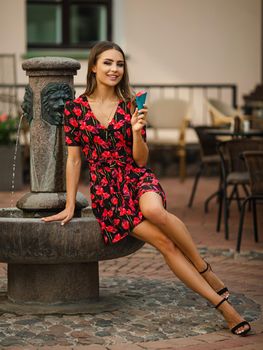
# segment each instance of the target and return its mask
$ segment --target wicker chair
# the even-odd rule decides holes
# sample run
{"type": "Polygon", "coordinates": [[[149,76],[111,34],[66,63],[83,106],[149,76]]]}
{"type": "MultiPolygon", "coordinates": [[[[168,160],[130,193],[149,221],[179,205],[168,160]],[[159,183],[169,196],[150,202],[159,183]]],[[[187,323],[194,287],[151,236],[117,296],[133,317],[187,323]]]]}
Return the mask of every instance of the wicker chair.
{"type": "Polygon", "coordinates": [[[179,159],[179,176],[181,180],[184,180],[186,173],[186,130],[189,124],[190,105],[187,101],[179,99],[172,99],[165,98],[156,100],[149,104],[149,115],[148,119],[150,127],[147,132],[147,142],[152,149],[159,149],[166,148],[175,150],[179,159]]]}
{"type": "Polygon", "coordinates": [[[244,151],[254,151],[256,150],[263,151],[263,140],[251,139],[246,139],[235,139],[221,143],[218,148],[221,159],[222,179],[222,185],[218,212],[217,231],[220,231],[220,227],[222,212],[222,206],[224,209],[224,220],[225,238],[229,239],[229,227],[228,223],[230,202],[234,199],[236,199],[240,210],[241,208],[241,201],[245,198],[241,198],[239,194],[239,188],[242,187],[247,197],[249,194],[248,190],[249,182],[249,175],[246,167],[240,156],[244,151]],[[233,189],[229,197],[228,195],[228,188],[230,187],[233,189]]]}
{"type": "Polygon", "coordinates": [[[258,242],[258,234],[257,219],[256,202],[260,200],[263,201],[263,150],[261,151],[246,151],[242,153],[249,173],[250,191],[251,193],[247,196],[242,205],[239,226],[237,243],[236,250],[238,252],[240,252],[241,243],[243,228],[244,216],[247,202],[252,202],[253,221],[254,231],[254,236],[255,242],[258,242]]]}
{"type": "Polygon", "coordinates": [[[235,116],[239,116],[242,120],[244,117],[240,111],[236,109],[235,109],[223,102],[219,100],[215,99],[208,99],[207,102],[208,111],[210,115],[212,125],[215,126],[230,125],[233,121],[235,116]]]}
{"type": "MultiPolygon", "coordinates": [[[[197,187],[200,177],[206,169],[213,166],[218,165],[220,170],[220,159],[219,155],[217,151],[217,139],[215,135],[208,134],[206,131],[216,128],[209,126],[205,125],[203,126],[195,126],[194,129],[198,137],[200,149],[201,162],[198,170],[196,174],[193,186],[188,205],[188,207],[192,207],[197,187]]],[[[218,195],[217,191],[210,196],[206,199],[205,204],[205,212],[209,211],[208,210],[208,204],[210,200],[214,197],[218,195]]]]}

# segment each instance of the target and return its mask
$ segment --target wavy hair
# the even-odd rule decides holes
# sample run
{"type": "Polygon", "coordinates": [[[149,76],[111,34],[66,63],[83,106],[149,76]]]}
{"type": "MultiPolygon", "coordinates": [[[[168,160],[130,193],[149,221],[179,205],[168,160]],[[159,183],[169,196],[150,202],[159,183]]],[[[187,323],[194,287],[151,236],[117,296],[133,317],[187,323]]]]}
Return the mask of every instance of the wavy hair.
{"type": "Polygon", "coordinates": [[[103,52],[109,50],[114,49],[118,51],[122,54],[124,62],[124,72],[123,76],[121,80],[115,88],[115,91],[119,99],[123,99],[125,102],[134,100],[134,95],[130,87],[128,71],[125,55],[123,51],[116,43],[108,41],[102,41],[93,46],[89,55],[88,65],[87,78],[87,84],[86,89],[84,93],[89,97],[95,90],[97,85],[96,78],[96,74],[91,70],[96,64],[99,57],[103,52]]]}

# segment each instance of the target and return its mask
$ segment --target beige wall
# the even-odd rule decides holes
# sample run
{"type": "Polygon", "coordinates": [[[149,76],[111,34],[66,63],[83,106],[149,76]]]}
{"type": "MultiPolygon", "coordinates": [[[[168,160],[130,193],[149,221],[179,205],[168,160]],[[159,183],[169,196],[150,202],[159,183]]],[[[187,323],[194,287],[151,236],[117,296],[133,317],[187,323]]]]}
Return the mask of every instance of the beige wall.
{"type": "Polygon", "coordinates": [[[132,82],[169,83],[233,82],[238,84],[241,94],[251,90],[260,79],[260,59],[261,55],[260,38],[260,0],[124,0],[124,46],[130,57],[130,69],[132,82]]]}
{"type": "MultiPolygon", "coordinates": [[[[260,0],[114,0],[114,38],[125,50],[129,57],[129,64],[131,81],[135,83],[200,83],[229,82],[238,83],[240,96],[254,88],[260,79],[260,0]]],[[[0,41],[1,53],[15,52],[20,60],[18,66],[18,82],[28,82],[21,68],[21,56],[26,51],[25,0],[0,0],[0,41]]],[[[83,67],[75,82],[85,83],[86,61],[81,61],[83,67]]]]}
{"type": "Polygon", "coordinates": [[[0,53],[17,53],[18,56],[25,52],[26,46],[26,39],[25,20],[26,22],[25,13],[25,5],[24,7],[25,0],[0,0],[0,53]]]}

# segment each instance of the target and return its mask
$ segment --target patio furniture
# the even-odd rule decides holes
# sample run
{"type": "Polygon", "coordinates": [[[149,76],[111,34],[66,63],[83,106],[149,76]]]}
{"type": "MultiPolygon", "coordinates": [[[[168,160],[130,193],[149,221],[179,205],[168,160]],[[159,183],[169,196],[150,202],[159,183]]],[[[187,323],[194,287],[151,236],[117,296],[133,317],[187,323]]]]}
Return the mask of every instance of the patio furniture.
{"type": "MultiPolygon", "coordinates": [[[[215,129],[215,128],[211,126],[204,125],[202,126],[197,126],[193,127],[198,137],[200,148],[200,152],[201,160],[198,171],[197,171],[193,185],[192,191],[189,199],[188,206],[189,208],[192,207],[197,187],[200,177],[206,169],[213,166],[218,166],[220,170],[220,158],[217,151],[217,141],[216,136],[206,132],[215,129]]],[[[207,212],[208,208],[208,204],[210,200],[218,194],[218,191],[207,198],[205,202],[205,211],[207,212]]],[[[219,183],[219,188],[221,187],[219,183]]]]}
{"type": "Polygon", "coordinates": [[[207,99],[208,112],[209,112],[211,120],[212,125],[215,126],[226,125],[230,125],[233,121],[235,116],[239,116],[242,120],[244,117],[240,111],[221,101],[222,100],[212,99],[207,99]]]}
{"type": "Polygon", "coordinates": [[[147,136],[147,142],[151,148],[159,149],[163,147],[170,149],[174,149],[179,159],[179,176],[181,180],[184,180],[186,173],[186,143],[185,136],[186,130],[189,125],[190,106],[188,102],[180,99],[171,99],[166,98],[160,99],[154,101],[149,104],[149,115],[148,120],[151,127],[148,129],[147,136]]]}
{"type": "Polygon", "coordinates": [[[252,129],[245,131],[242,130],[238,131],[238,132],[231,129],[220,128],[218,127],[213,127],[215,128],[207,129],[206,132],[207,134],[219,137],[225,136],[229,136],[233,138],[242,138],[259,137],[263,137],[263,130],[256,129],[252,129]]]}
{"type": "Polygon", "coordinates": [[[250,193],[245,199],[242,205],[241,210],[237,242],[236,251],[240,252],[241,243],[243,228],[244,217],[245,213],[246,205],[248,202],[252,202],[253,223],[254,235],[255,242],[258,242],[258,235],[257,216],[256,205],[257,201],[263,200],[263,150],[261,151],[246,151],[242,153],[243,157],[244,157],[248,172],[249,175],[250,193]]]}
{"type": "Polygon", "coordinates": [[[229,226],[228,224],[230,204],[233,199],[237,200],[239,209],[241,209],[241,203],[242,199],[239,194],[239,188],[242,187],[247,197],[249,194],[247,187],[249,184],[249,175],[244,163],[240,157],[241,154],[245,151],[263,150],[263,140],[242,138],[244,139],[235,139],[223,142],[219,144],[218,148],[221,160],[222,180],[222,185],[220,193],[220,199],[218,212],[217,231],[220,231],[221,218],[222,214],[222,206],[224,210],[224,220],[225,238],[229,239],[229,226]],[[232,186],[232,190],[230,196],[228,196],[228,189],[232,186]]]}

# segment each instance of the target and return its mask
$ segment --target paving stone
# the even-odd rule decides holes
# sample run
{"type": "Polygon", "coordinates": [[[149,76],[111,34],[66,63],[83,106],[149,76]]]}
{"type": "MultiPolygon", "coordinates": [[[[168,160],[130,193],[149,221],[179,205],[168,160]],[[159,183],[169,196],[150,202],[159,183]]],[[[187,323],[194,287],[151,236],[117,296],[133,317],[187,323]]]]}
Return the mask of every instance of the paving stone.
{"type": "Polygon", "coordinates": [[[20,331],[16,333],[16,337],[24,339],[30,338],[35,336],[35,333],[31,332],[27,330],[24,330],[20,331]]]}
{"type": "Polygon", "coordinates": [[[82,346],[84,345],[78,345],[73,347],[73,350],[105,350],[109,349],[103,346],[99,345],[94,344],[96,345],[88,345],[82,346]]]}
{"type": "Polygon", "coordinates": [[[74,331],[70,333],[70,336],[76,338],[87,338],[89,335],[90,334],[84,331],[74,331]]]}
{"type": "Polygon", "coordinates": [[[36,318],[38,319],[32,318],[28,318],[30,319],[26,319],[18,320],[14,322],[15,324],[26,325],[30,325],[40,322],[40,319],[36,318]]]}
{"type": "Polygon", "coordinates": [[[135,344],[120,344],[116,345],[110,346],[107,348],[110,350],[142,350],[144,349],[140,346],[135,344]]]}
{"type": "Polygon", "coordinates": [[[67,327],[63,325],[53,325],[48,328],[49,332],[50,332],[56,336],[61,336],[71,331],[71,328],[67,327]]]}
{"type": "Polygon", "coordinates": [[[19,345],[23,345],[26,343],[24,342],[19,338],[14,336],[9,336],[11,337],[6,337],[2,340],[0,341],[0,345],[3,346],[19,345]]]}
{"type": "MultiPolygon", "coordinates": [[[[53,346],[42,346],[37,350],[71,350],[74,348],[71,346],[64,346],[60,345],[57,345],[53,346]]],[[[25,350],[27,350],[26,348],[25,350]]]]}

